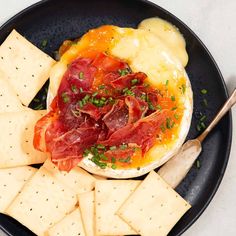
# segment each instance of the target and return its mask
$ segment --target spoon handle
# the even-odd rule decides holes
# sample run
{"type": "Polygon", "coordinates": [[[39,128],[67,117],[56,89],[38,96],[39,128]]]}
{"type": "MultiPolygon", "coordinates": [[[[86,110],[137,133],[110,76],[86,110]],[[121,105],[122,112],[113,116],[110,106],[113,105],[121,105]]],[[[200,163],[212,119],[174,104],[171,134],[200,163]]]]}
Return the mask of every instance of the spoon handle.
{"type": "Polygon", "coordinates": [[[215,126],[221,119],[230,109],[236,102],[236,89],[234,89],[233,93],[231,95],[224,105],[223,106],[216,116],[210,124],[205,130],[197,139],[201,142],[203,141],[208,134],[215,126]]]}

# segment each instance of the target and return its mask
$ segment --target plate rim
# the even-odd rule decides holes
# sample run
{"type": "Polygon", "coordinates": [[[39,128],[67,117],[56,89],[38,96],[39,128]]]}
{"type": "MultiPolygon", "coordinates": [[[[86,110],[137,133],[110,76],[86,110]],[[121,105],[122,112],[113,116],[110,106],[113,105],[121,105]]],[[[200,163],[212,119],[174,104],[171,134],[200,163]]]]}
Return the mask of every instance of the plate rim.
{"type": "MultiPolygon", "coordinates": [[[[196,222],[209,205],[218,190],[221,183],[224,177],[225,173],[229,160],[231,151],[232,141],[233,126],[232,117],[232,113],[231,109],[224,117],[228,117],[229,126],[228,135],[228,141],[225,154],[224,163],[221,168],[221,172],[220,176],[217,180],[212,192],[207,200],[203,205],[203,206],[192,220],[185,225],[176,236],[180,236],[196,222]]],[[[210,51],[196,33],[186,24],[180,19],[172,13],[164,8],[160,6],[155,3],[148,0],[131,0],[134,2],[140,2],[155,8],[157,8],[161,11],[170,16],[186,28],[194,37],[205,51],[209,57],[213,64],[219,76],[224,93],[227,99],[229,98],[229,94],[227,88],[224,78],[217,64],[210,51]]],[[[12,22],[23,16],[38,7],[43,7],[46,3],[56,0],[41,0],[25,8],[14,15],[4,22],[0,27],[0,32],[12,22]]],[[[0,224],[0,229],[7,235],[14,236],[8,232],[7,229],[0,224]]]]}

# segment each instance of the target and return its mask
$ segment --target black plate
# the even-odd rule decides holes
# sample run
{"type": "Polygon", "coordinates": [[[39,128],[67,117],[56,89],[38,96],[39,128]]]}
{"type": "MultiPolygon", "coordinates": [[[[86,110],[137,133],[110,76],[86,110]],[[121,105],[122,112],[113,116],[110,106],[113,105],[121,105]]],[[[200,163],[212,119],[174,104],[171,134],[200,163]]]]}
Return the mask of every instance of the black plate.
{"type": "MultiPolygon", "coordinates": [[[[89,29],[105,24],[111,24],[128,27],[136,27],[139,22],[144,19],[150,17],[157,16],[167,20],[176,25],[183,34],[186,40],[189,57],[189,62],[187,68],[187,72],[190,78],[194,95],[194,114],[191,127],[188,138],[195,138],[199,133],[195,128],[198,123],[200,111],[207,116],[206,125],[211,120],[224,102],[228,96],[225,84],[221,74],[214,60],[206,48],[194,33],[182,22],[170,13],[156,5],[143,0],[87,0],[83,1],[73,0],[47,0],[38,3],[21,12],[10,20],[0,28],[0,42],[1,44],[14,27],[29,40],[36,45],[52,56],[54,51],[57,50],[61,43],[68,38],[75,38],[83,34],[89,29]],[[41,42],[46,39],[48,40],[47,48],[42,48],[41,42]],[[203,87],[209,91],[206,95],[200,94],[203,87]],[[208,104],[203,103],[205,98],[208,104]]],[[[200,169],[193,167],[190,172],[177,190],[186,200],[190,201],[193,206],[178,223],[170,233],[169,235],[173,236],[181,235],[189,226],[194,223],[207,206],[213,197],[222,179],[227,164],[230,151],[232,132],[231,114],[227,114],[206,140],[203,145],[203,152],[199,158],[201,163],[200,169]]],[[[0,215],[0,226],[8,235],[34,235],[20,224],[7,216],[0,215]]]]}

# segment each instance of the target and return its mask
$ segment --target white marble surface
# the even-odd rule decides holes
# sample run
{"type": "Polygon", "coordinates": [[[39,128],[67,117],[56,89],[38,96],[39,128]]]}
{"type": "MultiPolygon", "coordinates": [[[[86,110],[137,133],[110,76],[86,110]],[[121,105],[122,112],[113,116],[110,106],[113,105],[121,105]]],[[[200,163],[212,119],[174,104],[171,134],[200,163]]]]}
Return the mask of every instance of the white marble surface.
{"type": "MultiPolygon", "coordinates": [[[[225,79],[228,88],[231,93],[236,86],[236,57],[236,29],[235,25],[236,21],[236,1],[234,0],[175,0],[152,0],[156,3],[174,14],[183,21],[196,33],[209,49],[219,66],[225,79]]],[[[231,154],[229,163],[223,180],[218,191],[209,206],[198,220],[183,236],[232,236],[236,235],[236,149],[236,128],[234,128],[231,154]]],[[[15,14],[26,7],[38,1],[36,0],[0,0],[0,25],[15,14]]],[[[236,126],[236,110],[234,107],[233,112],[233,121],[236,126]]],[[[4,235],[0,231],[0,236],[4,235]]]]}

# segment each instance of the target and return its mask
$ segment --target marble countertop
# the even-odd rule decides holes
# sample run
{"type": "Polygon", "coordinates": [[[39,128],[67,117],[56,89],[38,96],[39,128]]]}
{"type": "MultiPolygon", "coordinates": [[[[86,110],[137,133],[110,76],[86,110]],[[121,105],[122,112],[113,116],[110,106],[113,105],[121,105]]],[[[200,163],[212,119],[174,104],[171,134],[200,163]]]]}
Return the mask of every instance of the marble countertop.
{"type": "MultiPolygon", "coordinates": [[[[180,0],[176,1],[168,0],[152,0],[157,4],[174,14],[189,26],[200,38],[210,51],[217,63],[224,77],[227,86],[230,93],[236,86],[236,72],[235,68],[236,56],[236,29],[235,25],[236,19],[236,0],[195,0],[191,1],[187,0],[180,0]]],[[[234,126],[232,149],[228,166],[222,182],[215,196],[208,207],[199,219],[184,234],[184,236],[221,236],[223,235],[232,236],[236,235],[236,204],[235,202],[236,190],[236,129],[234,126]]],[[[21,1],[17,0],[0,0],[0,25],[24,8],[38,1],[36,0],[25,0],[21,1]]],[[[232,112],[234,125],[236,125],[236,107],[232,112]]],[[[0,232],[0,236],[5,235],[0,232]]]]}

